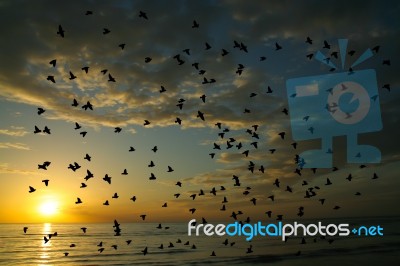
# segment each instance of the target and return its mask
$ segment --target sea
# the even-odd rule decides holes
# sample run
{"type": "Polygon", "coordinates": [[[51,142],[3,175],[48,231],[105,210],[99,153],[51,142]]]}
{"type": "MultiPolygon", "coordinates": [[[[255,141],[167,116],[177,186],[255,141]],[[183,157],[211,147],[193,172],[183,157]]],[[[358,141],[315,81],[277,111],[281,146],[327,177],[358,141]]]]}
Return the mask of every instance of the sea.
{"type": "MultiPolygon", "coordinates": [[[[304,236],[290,237],[285,242],[279,237],[256,236],[249,242],[242,236],[216,236],[194,235],[188,236],[188,223],[173,223],[163,224],[161,229],[157,228],[159,224],[149,223],[120,223],[121,235],[115,237],[113,220],[107,223],[71,224],[0,224],[0,265],[136,265],[318,265],[400,265],[400,217],[378,217],[364,218],[346,218],[301,220],[302,224],[315,223],[320,220],[323,224],[334,223],[349,223],[351,228],[361,226],[381,226],[383,230],[383,236],[373,236],[357,235],[324,237],[318,236],[304,236]],[[56,232],[58,236],[52,236],[48,242],[44,244],[44,237],[56,232]],[[142,251],[147,247],[148,254],[144,255],[142,251]],[[86,234],[81,230],[82,226],[87,228],[86,234]],[[23,227],[28,227],[27,233],[23,232],[23,227]],[[104,250],[100,253],[100,241],[104,250]],[[211,256],[213,251],[216,256],[211,256]],[[127,240],[131,240],[129,246],[127,240]]],[[[287,224],[295,221],[282,221],[287,224]]]]}

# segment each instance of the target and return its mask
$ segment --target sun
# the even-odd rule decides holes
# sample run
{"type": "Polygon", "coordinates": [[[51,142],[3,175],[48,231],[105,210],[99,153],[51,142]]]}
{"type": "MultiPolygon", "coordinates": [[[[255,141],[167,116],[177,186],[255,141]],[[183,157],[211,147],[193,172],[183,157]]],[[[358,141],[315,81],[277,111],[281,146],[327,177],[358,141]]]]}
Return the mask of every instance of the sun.
{"type": "Polygon", "coordinates": [[[57,202],[53,201],[49,201],[42,203],[39,207],[39,212],[44,215],[48,216],[55,215],[58,211],[58,206],[57,202]]]}

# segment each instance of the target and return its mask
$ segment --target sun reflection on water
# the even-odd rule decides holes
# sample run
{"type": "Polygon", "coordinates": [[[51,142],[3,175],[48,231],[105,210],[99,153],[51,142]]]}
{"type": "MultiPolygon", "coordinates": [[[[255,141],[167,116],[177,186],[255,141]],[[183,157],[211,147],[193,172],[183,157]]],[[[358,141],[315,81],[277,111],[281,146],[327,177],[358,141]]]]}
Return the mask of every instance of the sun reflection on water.
{"type": "Polygon", "coordinates": [[[51,229],[51,223],[45,223],[43,224],[42,233],[44,237],[41,239],[41,249],[39,255],[41,260],[46,260],[41,262],[45,262],[50,258],[49,253],[51,249],[52,243],[52,242],[50,239],[49,235],[52,234],[51,229]],[[50,240],[46,243],[45,244],[44,238],[45,237],[50,240]]]}

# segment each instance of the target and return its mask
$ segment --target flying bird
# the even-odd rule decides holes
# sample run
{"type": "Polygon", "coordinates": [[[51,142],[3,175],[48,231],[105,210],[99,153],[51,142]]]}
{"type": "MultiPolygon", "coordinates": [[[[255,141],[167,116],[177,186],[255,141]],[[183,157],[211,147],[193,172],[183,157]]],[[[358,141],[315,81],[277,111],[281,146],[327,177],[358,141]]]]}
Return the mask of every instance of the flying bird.
{"type": "Polygon", "coordinates": [[[50,75],[47,77],[47,80],[52,81],[50,82],[56,83],[55,78],[54,80],[54,76],[50,75]]]}
{"type": "Polygon", "coordinates": [[[35,128],[35,129],[33,133],[36,134],[42,132],[36,125],[35,128]]]}
{"type": "Polygon", "coordinates": [[[193,19],[192,28],[199,28],[199,25],[197,21],[195,19],[194,21],[193,19]]]}
{"type": "Polygon", "coordinates": [[[111,178],[113,177],[109,176],[108,175],[107,173],[103,179],[105,181],[109,184],[111,184],[111,178]]]}
{"type": "Polygon", "coordinates": [[[64,32],[65,32],[62,27],[63,26],[59,25],[57,33],[59,35],[63,38],[64,38],[64,32]]]}
{"type": "Polygon", "coordinates": [[[85,159],[88,161],[91,161],[91,156],[88,154],[86,154],[84,158],[85,159]]]}
{"type": "Polygon", "coordinates": [[[88,100],[86,104],[82,106],[82,110],[83,108],[86,112],[87,109],[93,110],[93,106],[88,100]]]}
{"type": "Polygon", "coordinates": [[[40,115],[44,113],[45,112],[47,111],[43,109],[44,108],[38,107],[38,115],[40,115]]]}
{"type": "Polygon", "coordinates": [[[79,105],[76,99],[73,99],[73,103],[71,104],[73,107],[77,107],[79,105]]]}
{"type": "Polygon", "coordinates": [[[197,118],[198,116],[201,120],[205,121],[204,115],[205,114],[200,111],[198,111],[197,118]]]}
{"type": "Polygon", "coordinates": [[[77,76],[76,76],[70,71],[69,70],[69,75],[70,75],[69,79],[72,80],[77,78],[77,76]]]}
{"type": "Polygon", "coordinates": [[[55,59],[52,60],[48,63],[51,64],[54,68],[56,65],[57,60],[55,59]]]}
{"type": "Polygon", "coordinates": [[[108,82],[116,82],[115,78],[111,76],[113,75],[109,74],[108,77],[109,77],[108,82]]]}
{"type": "Polygon", "coordinates": [[[331,47],[330,43],[329,45],[328,43],[325,39],[324,41],[324,45],[323,48],[328,49],[332,48],[331,47]]]}
{"type": "Polygon", "coordinates": [[[147,14],[145,12],[141,11],[139,11],[139,17],[143,18],[144,19],[148,20],[147,14]]]}

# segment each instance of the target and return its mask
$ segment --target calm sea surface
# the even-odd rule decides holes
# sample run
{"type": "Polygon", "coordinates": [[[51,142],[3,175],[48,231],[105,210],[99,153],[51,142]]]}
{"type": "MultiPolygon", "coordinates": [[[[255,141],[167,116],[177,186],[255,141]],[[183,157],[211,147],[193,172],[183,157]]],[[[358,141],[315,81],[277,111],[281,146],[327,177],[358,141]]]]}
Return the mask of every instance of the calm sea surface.
{"type": "MultiPolygon", "coordinates": [[[[384,229],[384,236],[376,237],[362,237],[358,236],[321,238],[317,237],[305,237],[306,243],[302,244],[302,237],[290,237],[286,243],[278,237],[256,237],[249,243],[242,237],[224,237],[187,236],[187,223],[176,223],[162,224],[170,229],[157,229],[158,224],[148,223],[121,223],[121,236],[114,236],[113,222],[98,224],[0,224],[0,265],[161,265],[202,265],[206,264],[221,265],[248,265],[261,264],[284,265],[364,265],[400,265],[400,217],[332,219],[328,222],[341,223],[349,223],[353,226],[366,225],[381,225],[384,229]],[[46,245],[43,240],[43,236],[54,233],[59,234],[51,238],[46,245]],[[142,249],[148,247],[148,254],[143,256],[142,249]],[[104,250],[101,254],[98,250],[100,241],[104,250]],[[251,244],[253,252],[249,254],[245,253],[251,244]],[[29,227],[27,234],[23,233],[23,226],[29,227]],[[87,234],[83,233],[80,227],[87,227],[87,234]],[[213,250],[216,254],[215,258],[210,256],[213,250]],[[222,243],[228,238],[228,246],[222,243]],[[132,240],[129,246],[126,240],[132,240]],[[197,249],[191,249],[194,243],[197,249]],[[174,247],[169,247],[171,242],[174,247]],[[163,249],[158,248],[163,244],[163,249]],[[300,251],[300,256],[295,255],[300,251]],[[76,247],[70,247],[72,243],[76,247]],[[70,253],[66,257],[65,252],[70,253]],[[111,245],[116,245],[116,249],[111,245]]],[[[319,220],[302,220],[304,224],[315,223],[319,220]]],[[[320,220],[325,224],[328,220],[320,220]]],[[[292,221],[283,221],[287,223],[292,221]]]]}

